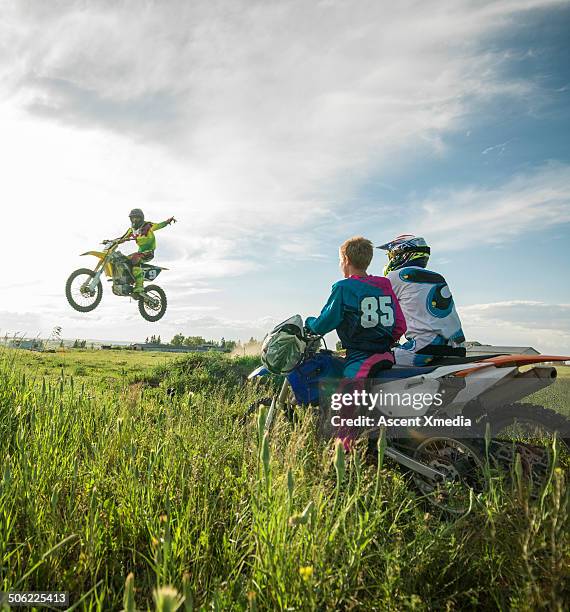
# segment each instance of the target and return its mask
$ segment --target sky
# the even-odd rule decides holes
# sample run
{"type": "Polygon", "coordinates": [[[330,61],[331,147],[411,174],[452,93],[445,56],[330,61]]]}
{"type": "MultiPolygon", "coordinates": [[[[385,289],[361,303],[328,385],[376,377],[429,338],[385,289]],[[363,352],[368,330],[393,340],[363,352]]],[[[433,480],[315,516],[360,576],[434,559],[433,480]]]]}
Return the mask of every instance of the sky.
{"type": "MultiPolygon", "coordinates": [[[[432,248],[430,267],[444,274],[450,286],[468,339],[485,343],[533,346],[543,352],[570,354],[570,2],[553,0],[355,1],[320,0],[62,1],[0,0],[0,199],[4,245],[0,334],[47,335],[58,324],[64,337],[137,341],[155,333],[168,340],[176,333],[214,338],[261,338],[275,323],[295,314],[317,315],[339,275],[338,246],[348,237],[362,234],[378,245],[404,232],[424,236],[432,248]],[[64,297],[65,280],[73,270],[96,262],[80,254],[125,231],[131,208],[141,207],[149,220],[160,221],[174,215],[179,222],[158,232],[155,263],[169,268],[158,279],[170,298],[167,314],[155,325],[141,319],[134,301],[114,296],[105,282],[102,305],[88,315],[72,311],[64,297]]],[[[380,275],[386,261],[378,250],[369,271],[380,275]]]]}

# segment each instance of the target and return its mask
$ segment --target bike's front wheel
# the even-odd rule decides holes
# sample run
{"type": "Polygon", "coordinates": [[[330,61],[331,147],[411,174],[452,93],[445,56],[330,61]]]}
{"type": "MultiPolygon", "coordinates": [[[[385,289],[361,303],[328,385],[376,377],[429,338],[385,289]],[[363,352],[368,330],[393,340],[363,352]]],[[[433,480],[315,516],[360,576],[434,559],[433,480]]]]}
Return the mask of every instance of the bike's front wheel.
{"type": "Polygon", "coordinates": [[[295,406],[293,402],[291,386],[285,378],[278,394],[274,396],[265,398],[258,400],[250,405],[240,420],[243,424],[251,415],[258,414],[262,405],[267,408],[266,419],[264,425],[264,432],[269,433],[275,420],[277,413],[281,410],[287,420],[294,423],[295,417],[295,406]]]}
{"type": "Polygon", "coordinates": [[[167,299],[164,290],[156,285],[147,285],[144,290],[144,294],[139,296],[139,312],[144,319],[150,322],[155,322],[161,319],[165,314],[167,307],[167,299]]]}
{"type": "Polygon", "coordinates": [[[68,303],[76,310],[80,312],[89,312],[95,309],[99,304],[102,298],[103,289],[100,280],[92,290],[89,286],[92,280],[95,276],[95,272],[89,269],[78,269],[73,272],[66,281],[65,293],[68,303]]]}

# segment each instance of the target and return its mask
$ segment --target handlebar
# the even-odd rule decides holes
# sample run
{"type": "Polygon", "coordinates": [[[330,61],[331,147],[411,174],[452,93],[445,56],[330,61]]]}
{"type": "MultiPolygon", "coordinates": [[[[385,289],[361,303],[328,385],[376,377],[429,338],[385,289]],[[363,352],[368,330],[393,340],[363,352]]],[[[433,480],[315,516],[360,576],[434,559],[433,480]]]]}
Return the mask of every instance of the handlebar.
{"type": "Polygon", "coordinates": [[[324,335],[318,334],[309,329],[306,325],[303,329],[303,334],[304,338],[307,343],[307,349],[314,350],[320,346],[322,341],[326,350],[328,348],[325,340],[324,335]]]}
{"type": "Polygon", "coordinates": [[[323,336],[314,332],[307,327],[305,326],[303,330],[303,334],[306,340],[315,340],[323,337],[323,336]]]}

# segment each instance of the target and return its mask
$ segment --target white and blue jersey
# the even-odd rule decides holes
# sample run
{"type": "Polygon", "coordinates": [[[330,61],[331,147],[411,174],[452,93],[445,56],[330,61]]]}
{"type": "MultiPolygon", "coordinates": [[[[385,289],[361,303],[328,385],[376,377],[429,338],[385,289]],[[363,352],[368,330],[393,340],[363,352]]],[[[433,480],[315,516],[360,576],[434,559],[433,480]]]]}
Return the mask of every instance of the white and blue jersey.
{"type": "Polygon", "coordinates": [[[430,362],[429,346],[445,346],[456,347],[465,341],[462,325],[456,310],[451,292],[444,277],[440,274],[418,266],[407,266],[387,274],[403,311],[407,324],[406,343],[394,349],[396,364],[407,365],[424,365],[430,362]],[[428,355],[416,354],[423,348],[428,355]]]}

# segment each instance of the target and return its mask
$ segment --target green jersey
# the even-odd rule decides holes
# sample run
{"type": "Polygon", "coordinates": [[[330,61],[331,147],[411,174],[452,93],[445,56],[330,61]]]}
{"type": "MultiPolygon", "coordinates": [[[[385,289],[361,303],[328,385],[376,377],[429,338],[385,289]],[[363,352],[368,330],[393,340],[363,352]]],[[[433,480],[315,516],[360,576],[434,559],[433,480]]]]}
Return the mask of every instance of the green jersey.
{"type": "Polygon", "coordinates": [[[137,243],[139,252],[146,252],[153,251],[156,247],[156,239],[154,233],[155,231],[163,228],[168,225],[168,221],[157,223],[145,222],[139,229],[129,228],[123,237],[124,240],[134,239],[137,243]]]}

